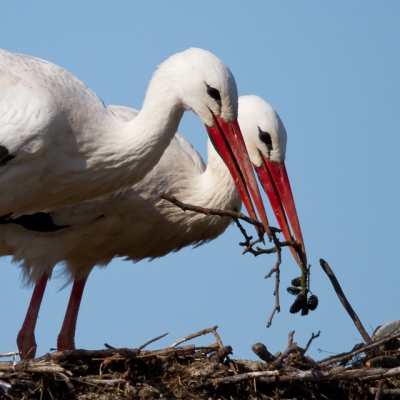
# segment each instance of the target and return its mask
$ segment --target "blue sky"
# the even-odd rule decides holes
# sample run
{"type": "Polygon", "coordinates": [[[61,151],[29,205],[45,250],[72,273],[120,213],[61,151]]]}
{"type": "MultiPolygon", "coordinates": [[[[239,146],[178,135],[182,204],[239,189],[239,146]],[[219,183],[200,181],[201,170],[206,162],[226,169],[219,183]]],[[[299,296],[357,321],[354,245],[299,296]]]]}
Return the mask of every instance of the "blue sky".
{"type": "MultiPolygon", "coordinates": [[[[287,166],[296,202],[312,272],[311,290],[320,298],[319,308],[306,317],[288,313],[294,298],[284,290],[299,272],[288,250],[284,251],[281,279],[281,313],[276,315],[271,328],[264,327],[274,304],[274,281],[263,278],[276,261],[273,256],[241,256],[241,234],[234,226],[212,243],[197,249],[186,249],[158,260],[136,264],[115,260],[105,269],[96,269],[88,281],[78,322],[76,344],[78,348],[100,349],[105,342],[118,347],[135,347],[160,334],[169,332],[168,337],[152,346],[159,349],[190,333],[217,324],[223,343],[233,346],[234,358],[256,358],[251,351],[252,343],[263,342],[272,353],[286,349],[288,331],[295,330],[295,342],[304,347],[312,332],[321,331],[321,336],[312,345],[309,354],[317,359],[352,348],[361,338],[319,265],[319,258],[325,258],[334,270],[347,296],[368,331],[389,320],[398,318],[398,238],[400,191],[399,179],[400,117],[400,49],[399,2],[345,1],[329,2],[264,1],[220,2],[204,0],[200,2],[167,1],[0,2],[0,47],[43,58],[70,70],[99,94],[106,103],[124,105],[140,109],[149,80],[157,65],[173,54],[189,47],[204,47],[226,62],[235,76],[240,94],[257,94],[269,102],[280,114],[288,133],[287,166]]],[[[28,305],[32,290],[21,287],[18,267],[2,258],[0,270],[0,353],[16,349],[15,339],[28,305]]],[[[63,280],[53,279],[48,286],[37,326],[38,355],[55,346],[69,294],[69,287],[61,291],[63,280]]],[[[196,116],[186,113],[178,130],[205,156],[207,133],[196,116]]],[[[211,343],[213,338],[207,338],[197,344],[211,343]]]]}

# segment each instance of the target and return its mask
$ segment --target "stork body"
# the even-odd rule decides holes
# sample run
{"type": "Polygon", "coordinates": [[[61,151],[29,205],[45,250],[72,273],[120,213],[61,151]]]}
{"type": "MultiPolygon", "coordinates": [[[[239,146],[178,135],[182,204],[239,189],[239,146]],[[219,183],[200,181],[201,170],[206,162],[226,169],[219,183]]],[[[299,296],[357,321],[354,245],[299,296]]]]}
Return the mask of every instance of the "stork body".
{"type": "MultiPolygon", "coordinates": [[[[200,118],[217,145],[225,135],[229,146],[240,147],[240,130],[236,129],[237,107],[237,89],[233,76],[225,64],[209,52],[199,49],[191,49],[177,53],[161,64],[151,80],[141,111],[135,119],[121,122],[103,101],[81,81],[67,71],[49,62],[32,57],[0,50],[0,187],[7,189],[0,191],[0,217],[5,219],[62,207],[101,197],[139,182],[159,160],[175,133],[185,110],[193,110],[200,118]]],[[[250,165],[246,153],[244,163],[239,154],[242,150],[232,148],[234,163],[238,163],[255,201],[263,221],[267,227],[266,217],[257,190],[254,176],[249,175],[250,165]]],[[[242,186],[240,190],[246,205],[252,208],[248,192],[242,186]]],[[[233,160],[226,149],[221,149],[225,162],[233,160]]]]}
{"type": "MultiPolygon", "coordinates": [[[[184,212],[172,204],[160,198],[161,193],[169,192],[182,201],[209,208],[230,209],[241,209],[241,201],[233,180],[223,161],[216,152],[210,141],[208,141],[208,163],[206,167],[200,155],[186,139],[177,132],[159,162],[141,181],[128,189],[116,192],[100,199],[69,206],[41,215],[50,217],[55,230],[43,231],[43,219],[39,217],[34,225],[30,224],[30,229],[26,229],[33,216],[22,217],[0,227],[3,231],[0,237],[7,238],[0,246],[0,254],[12,254],[14,261],[21,262],[25,278],[30,282],[37,282],[44,273],[50,276],[55,265],[60,262],[67,262],[69,272],[74,279],[80,279],[87,276],[95,265],[106,265],[117,255],[137,262],[146,258],[152,259],[164,256],[183,247],[207,242],[222,234],[232,220],[227,217],[212,216],[208,217],[194,212],[184,212]]],[[[138,111],[124,107],[111,106],[112,110],[121,120],[134,118],[138,111]]]]}
{"type": "MultiPolygon", "coordinates": [[[[160,161],[144,179],[129,189],[117,192],[100,199],[62,208],[41,216],[49,217],[55,230],[47,232],[38,232],[43,226],[41,217],[32,223],[32,217],[18,219],[5,225],[0,225],[0,238],[6,238],[0,245],[0,254],[12,254],[15,261],[21,262],[27,279],[37,283],[35,290],[42,296],[48,278],[57,262],[65,262],[67,271],[74,283],[65,319],[58,340],[59,349],[74,349],[74,336],[78,309],[86,280],[94,265],[105,266],[117,255],[136,261],[161,257],[186,246],[206,243],[223,233],[231,221],[228,217],[207,216],[189,211],[185,212],[159,197],[164,192],[171,193],[181,201],[209,208],[240,209],[241,204],[240,197],[229,171],[209,141],[208,146],[208,163],[206,167],[197,151],[182,136],[176,134],[160,161]]],[[[286,148],[286,132],[278,116],[267,103],[255,96],[246,96],[240,99],[244,113],[240,120],[245,127],[244,136],[254,164],[260,167],[263,157],[272,158],[274,162],[283,162],[286,148]],[[259,113],[254,113],[258,106],[263,108],[259,113]]],[[[26,354],[35,343],[33,333],[34,327],[32,313],[28,310],[26,327],[21,330],[26,338],[20,346],[26,354]]],[[[137,112],[128,108],[115,106],[111,109],[121,120],[134,118],[137,112]]],[[[40,309],[33,306],[35,314],[40,309]]]]}

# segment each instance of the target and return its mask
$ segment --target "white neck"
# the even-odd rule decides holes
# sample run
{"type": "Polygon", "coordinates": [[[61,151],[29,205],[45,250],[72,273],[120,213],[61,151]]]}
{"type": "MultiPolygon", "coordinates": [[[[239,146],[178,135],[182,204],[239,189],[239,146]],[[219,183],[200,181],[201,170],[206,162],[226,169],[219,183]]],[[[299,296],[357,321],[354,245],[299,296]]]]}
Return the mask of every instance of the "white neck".
{"type": "Polygon", "coordinates": [[[192,187],[187,191],[191,193],[193,198],[192,203],[188,204],[194,204],[208,208],[228,209],[241,208],[241,200],[232,177],[228,169],[212,145],[210,140],[208,140],[208,161],[207,166],[203,174],[199,175],[198,179],[192,182],[192,187]]]}
{"type": "Polygon", "coordinates": [[[178,96],[175,92],[172,84],[166,83],[161,74],[155,73],[151,81],[141,110],[135,119],[127,122],[121,122],[114,118],[109,118],[110,126],[103,130],[101,149],[100,153],[103,158],[102,162],[105,169],[114,169],[116,179],[120,179],[122,169],[125,173],[126,184],[131,185],[141,180],[158,162],[177,130],[181,119],[185,110],[178,96]]]}

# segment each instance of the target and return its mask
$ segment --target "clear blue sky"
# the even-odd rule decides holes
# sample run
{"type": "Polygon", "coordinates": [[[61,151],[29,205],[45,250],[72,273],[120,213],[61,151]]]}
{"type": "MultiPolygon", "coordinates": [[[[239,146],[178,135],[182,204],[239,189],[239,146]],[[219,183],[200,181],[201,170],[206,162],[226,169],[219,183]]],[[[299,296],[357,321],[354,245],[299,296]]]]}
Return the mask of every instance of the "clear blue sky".
{"type": "MultiPolygon", "coordinates": [[[[164,332],[170,335],[152,347],[161,348],[187,334],[217,324],[223,342],[233,346],[235,358],[256,358],[251,351],[251,344],[262,341],[272,353],[286,348],[288,331],[295,330],[295,341],[303,347],[313,332],[321,331],[321,337],[313,343],[309,354],[318,359],[330,355],[316,350],[335,353],[348,350],[362,340],[319,265],[319,258],[325,258],[334,270],[344,290],[368,331],[389,320],[399,318],[399,284],[398,245],[400,218],[399,154],[400,144],[400,3],[396,1],[376,2],[366,0],[347,2],[248,1],[236,2],[204,0],[200,2],[167,1],[137,1],[0,2],[0,46],[6,49],[43,58],[68,69],[95,90],[106,103],[140,108],[150,78],[157,65],[172,54],[193,46],[207,49],[225,61],[234,73],[240,94],[256,94],[270,102],[280,115],[288,132],[287,165],[312,269],[312,291],[321,299],[318,309],[305,318],[288,312],[294,298],[284,290],[299,272],[288,250],[284,252],[281,281],[281,313],[276,315],[271,328],[264,327],[274,304],[274,281],[263,278],[276,261],[273,256],[241,256],[241,235],[234,226],[214,242],[195,250],[187,249],[159,260],[134,264],[116,260],[105,269],[96,269],[88,282],[78,322],[76,344],[78,348],[101,348],[105,342],[114,346],[135,347],[164,332]]],[[[21,288],[18,267],[2,258],[0,272],[0,352],[16,350],[15,338],[24,317],[31,293],[31,289],[21,288]]],[[[49,284],[37,325],[38,355],[55,347],[70,289],[59,290],[63,284],[62,279],[53,279],[49,284]]],[[[186,113],[178,130],[205,156],[206,132],[195,115],[186,113]]],[[[196,343],[212,343],[210,338],[196,343]]]]}

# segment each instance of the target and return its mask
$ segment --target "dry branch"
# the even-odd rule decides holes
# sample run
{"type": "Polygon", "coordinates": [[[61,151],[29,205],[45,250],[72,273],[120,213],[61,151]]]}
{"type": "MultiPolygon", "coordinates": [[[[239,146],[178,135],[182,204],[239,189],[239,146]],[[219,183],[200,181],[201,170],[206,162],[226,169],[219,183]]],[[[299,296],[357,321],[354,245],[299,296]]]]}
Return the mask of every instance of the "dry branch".
{"type": "Polygon", "coordinates": [[[38,373],[55,374],[60,373],[69,375],[73,375],[71,372],[63,368],[59,365],[55,363],[47,362],[35,362],[35,360],[28,360],[30,361],[10,362],[0,362],[0,372],[12,372],[25,373],[23,372],[32,373],[38,373]]]}
{"type": "Polygon", "coordinates": [[[184,337],[176,341],[169,346],[167,347],[169,348],[173,348],[180,344],[184,342],[192,339],[196,337],[201,336],[214,331],[218,328],[217,324],[216,326],[202,330],[184,337]]]}
{"type": "Polygon", "coordinates": [[[328,357],[328,358],[319,361],[318,364],[321,367],[345,361],[346,362],[350,361],[353,357],[359,354],[364,352],[364,353],[377,348],[383,344],[395,338],[400,337],[400,331],[390,335],[386,337],[373,342],[371,344],[365,345],[357,346],[357,348],[347,352],[337,355],[328,357]]]}
{"type": "MultiPolygon", "coordinates": [[[[363,381],[374,380],[378,380],[391,377],[400,377],[400,368],[386,369],[382,368],[370,369],[343,370],[343,367],[335,367],[332,368],[321,370],[314,369],[306,371],[299,371],[299,370],[292,372],[280,371],[279,378],[281,382],[299,382],[303,381],[305,382],[320,381],[318,382],[327,381],[346,381],[359,380],[363,381]]],[[[269,378],[265,378],[260,381],[267,383],[272,383],[273,379],[269,378]]]]}
{"type": "Polygon", "coordinates": [[[173,196],[167,193],[163,193],[165,194],[160,195],[161,198],[170,202],[180,208],[184,211],[192,211],[206,215],[211,216],[209,215],[227,216],[229,217],[243,220],[263,230],[264,229],[262,223],[257,220],[251,218],[239,212],[230,210],[211,209],[193,205],[185,204],[181,202],[173,196]]]}
{"type": "Polygon", "coordinates": [[[259,239],[252,241],[252,236],[248,236],[246,231],[238,220],[242,220],[251,224],[262,230],[263,228],[262,224],[258,221],[248,217],[241,213],[235,211],[227,210],[210,209],[183,203],[170,194],[165,193],[160,196],[161,198],[169,201],[178,207],[185,211],[189,210],[207,215],[211,215],[228,216],[232,218],[245,238],[245,242],[239,243],[241,246],[245,247],[243,254],[248,252],[256,256],[263,254],[268,254],[277,253],[277,260],[274,267],[267,276],[271,276],[274,272],[276,275],[274,295],[275,297],[275,305],[267,322],[267,327],[271,326],[273,318],[276,312],[280,312],[279,293],[280,272],[279,267],[281,263],[281,249],[285,246],[297,246],[296,241],[286,242],[288,241],[281,242],[277,239],[276,234],[281,231],[276,228],[270,227],[269,237],[273,240],[275,246],[269,249],[263,249],[258,246],[256,250],[252,247],[263,240],[261,235],[259,239]]]}
{"type": "Polygon", "coordinates": [[[371,338],[366,331],[361,321],[347,299],[335,275],[329,265],[324,259],[320,259],[320,264],[322,268],[329,278],[342,304],[349,315],[366,343],[368,344],[372,342],[371,338]]]}

